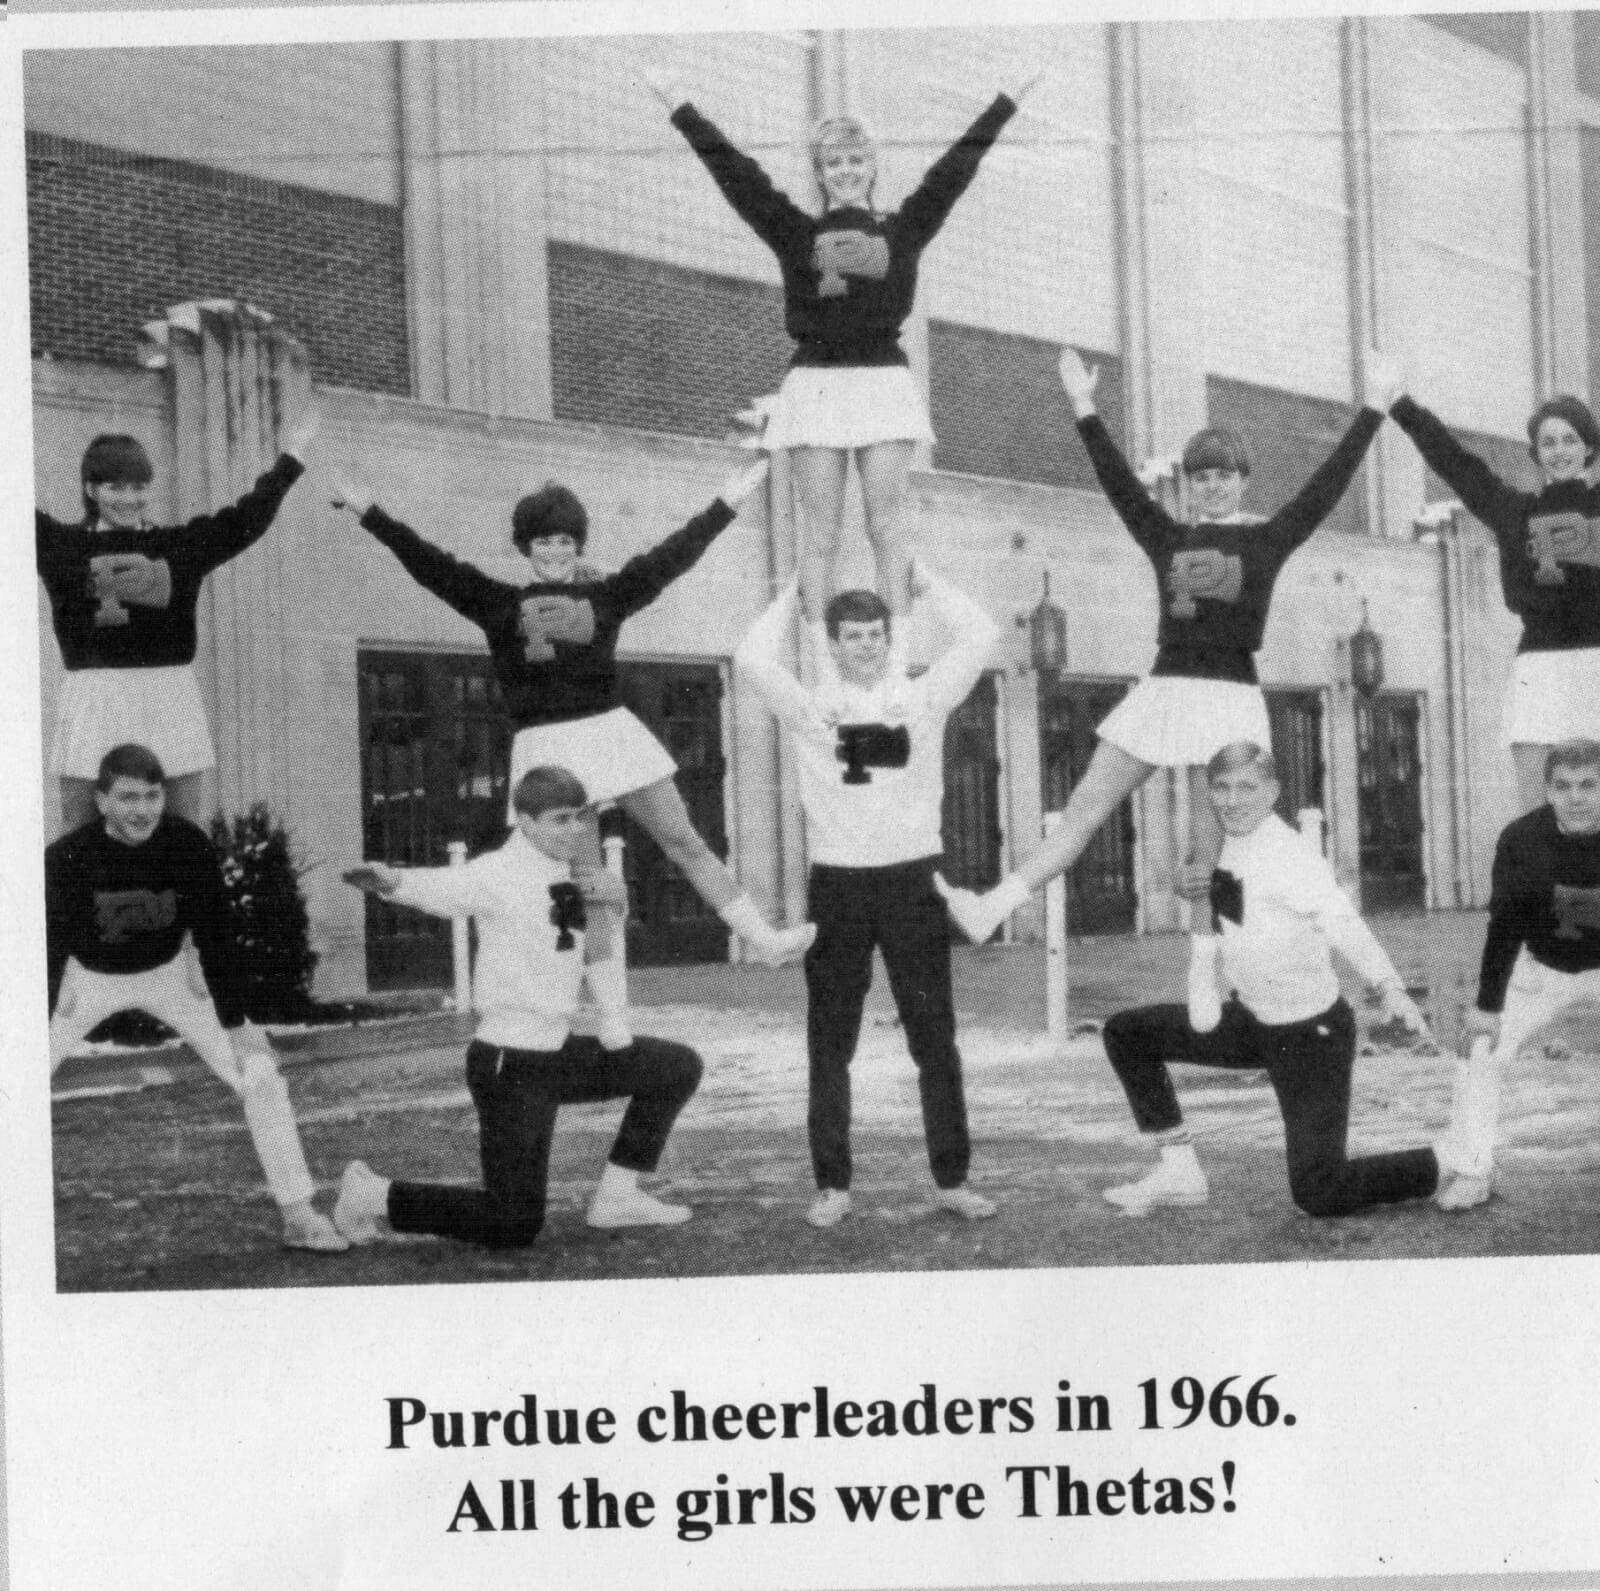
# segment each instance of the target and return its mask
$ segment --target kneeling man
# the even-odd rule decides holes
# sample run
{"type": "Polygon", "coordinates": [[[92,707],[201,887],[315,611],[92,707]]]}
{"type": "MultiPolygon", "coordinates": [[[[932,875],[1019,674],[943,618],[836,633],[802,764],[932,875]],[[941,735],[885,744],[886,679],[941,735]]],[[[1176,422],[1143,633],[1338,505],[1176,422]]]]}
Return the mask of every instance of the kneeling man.
{"type": "Polygon", "coordinates": [[[1356,1035],[1354,1015],[1341,994],[1329,952],[1336,949],[1383,998],[1385,1016],[1424,1036],[1427,1026],[1388,957],[1339,886],[1323,855],[1272,811],[1280,790],[1270,752],[1242,741],[1218,751],[1207,767],[1209,795],[1225,836],[1210,895],[1219,928],[1221,971],[1235,992],[1222,1006],[1192,988],[1190,1005],[1158,1005],[1117,1013],[1105,1023],[1104,1042],[1141,1130],[1160,1149],[1161,1159],[1149,1176],[1105,1191],[1107,1200],[1139,1216],[1159,1205],[1198,1205],[1208,1198],[1208,1184],[1183,1121],[1167,1066],[1171,1062],[1266,1071],[1284,1119],[1291,1197],[1309,1216],[1342,1216],[1369,1206],[1425,1197],[1436,1190],[1440,1168],[1431,1147],[1351,1158],[1346,1146],[1356,1035]]]}
{"type": "Polygon", "coordinates": [[[474,981],[478,1026],[466,1057],[468,1085],[479,1117],[482,1186],[428,1184],[383,1178],[358,1160],[346,1167],[333,1217],[340,1231],[357,1245],[378,1239],[380,1218],[395,1232],[449,1236],[502,1250],[533,1244],[544,1221],[550,1151],[558,1108],[564,1104],[626,1097],[630,1101],[586,1219],[596,1228],[678,1224],[691,1218],[689,1207],[661,1201],[637,1186],[638,1177],[655,1169],[677,1116],[698,1086],[703,1064],[695,1050],[664,1040],[638,1036],[625,1048],[605,1049],[598,1038],[571,1034],[584,968],[585,899],[616,908],[626,903],[620,881],[597,869],[575,880],[573,860],[585,838],[586,790],[566,769],[545,766],[524,773],[512,793],[516,825],[504,845],[459,867],[400,870],[373,862],[344,873],[346,881],[387,899],[439,916],[472,916],[480,935],[474,981]]]}

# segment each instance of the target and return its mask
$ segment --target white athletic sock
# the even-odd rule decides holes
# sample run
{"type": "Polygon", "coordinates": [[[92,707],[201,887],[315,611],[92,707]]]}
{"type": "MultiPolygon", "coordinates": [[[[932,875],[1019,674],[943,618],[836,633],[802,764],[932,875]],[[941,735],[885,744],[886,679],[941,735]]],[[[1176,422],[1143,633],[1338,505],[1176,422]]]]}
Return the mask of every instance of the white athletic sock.
{"type": "Polygon", "coordinates": [[[1161,1164],[1165,1167],[1175,1169],[1190,1169],[1199,1170],[1198,1158],[1193,1144],[1188,1139],[1187,1130],[1183,1129],[1185,1135],[1183,1141],[1167,1141],[1160,1144],[1161,1164]]]}
{"type": "Polygon", "coordinates": [[[240,1068],[240,1097],[251,1138],[272,1196],[281,1208],[311,1201],[315,1188],[306,1162],[286,1085],[273,1058],[258,1050],[243,1055],[240,1068]]]}
{"type": "Polygon", "coordinates": [[[625,1168],[609,1161],[605,1164],[596,1192],[596,1197],[631,1194],[637,1190],[639,1174],[636,1170],[625,1168]]]}

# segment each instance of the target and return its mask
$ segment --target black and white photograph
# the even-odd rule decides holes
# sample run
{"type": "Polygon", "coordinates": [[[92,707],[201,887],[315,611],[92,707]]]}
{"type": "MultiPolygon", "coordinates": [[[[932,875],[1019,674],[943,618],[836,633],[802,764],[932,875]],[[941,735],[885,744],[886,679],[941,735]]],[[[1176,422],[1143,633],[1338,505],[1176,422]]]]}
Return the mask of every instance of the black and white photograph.
{"type": "Polygon", "coordinates": [[[1600,1565],[1600,1402],[1588,1351],[1600,1286],[1600,95],[1600,11],[1277,12],[793,2],[675,9],[557,0],[541,5],[14,7],[0,30],[4,415],[16,459],[0,498],[12,575],[6,719],[5,1397],[14,1568],[65,1551],[71,1585],[512,1585],[879,1586],[1146,1582],[1572,1587],[1600,1565]],[[63,1549],[70,1475],[107,1516],[63,1549]],[[163,1571],[160,1503],[196,1514],[163,1571]]]}

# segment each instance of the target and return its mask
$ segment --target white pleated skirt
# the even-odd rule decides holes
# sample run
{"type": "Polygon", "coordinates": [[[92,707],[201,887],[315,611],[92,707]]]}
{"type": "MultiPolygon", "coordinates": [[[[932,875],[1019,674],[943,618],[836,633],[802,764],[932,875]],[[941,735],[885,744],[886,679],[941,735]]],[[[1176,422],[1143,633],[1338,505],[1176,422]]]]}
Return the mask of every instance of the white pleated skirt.
{"type": "Polygon", "coordinates": [[[856,367],[792,367],[783,381],[761,442],[764,449],[773,450],[807,446],[851,450],[889,441],[934,442],[934,436],[921,393],[906,365],[856,367]]]}
{"type": "Polygon", "coordinates": [[[1201,766],[1225,746],[1245,740],[1271,750],[1270,725],[1261,688],[1254,684],[1174,676],[1151,676],[1142,680],[1099,726],[1098,736],[1139,760],[1157,766],[1201,766]]]}
{"type": "Polygon", "coordinates": [[[94,780],[103,756],[117,744],[142,744],[156,755],[169,779],[214,767],[215,753],[192,665],[158,667],[67,670],[61,682],[49,767],[56,776],[94,780]]]}
{"type": "Polygon", "coordinates": [[[1516,657],[1503,701],[1501,728],[1504,746],[1520,744],[1552,745],[1575,739],[1600,740],[1600,647],[1570,650],[1520,653],[1516,657]]]}
{"type": "Polygon", "coordinates": [[[618,707],[599,715],[518,730],[512,743],[509,794],[513,796],[521,776],[533,767],[550,766],[565,768],[582,782],[590,803],[609,801],[675,775],[677,764],[653,734],[626,708],[618,707]]]}

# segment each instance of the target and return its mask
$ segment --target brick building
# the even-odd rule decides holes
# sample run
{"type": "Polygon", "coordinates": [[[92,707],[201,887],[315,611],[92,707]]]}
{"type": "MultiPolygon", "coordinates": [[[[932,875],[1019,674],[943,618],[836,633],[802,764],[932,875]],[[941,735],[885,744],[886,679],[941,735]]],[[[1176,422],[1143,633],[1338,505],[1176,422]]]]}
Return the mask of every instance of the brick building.
{"type": "MultiPolygon", "coordinates": [[[[983,883],[1024,850],[1088,760],[1095,723],[1151,661],[1156,602],[1147,567],[1096,490],[1053,370],[1063,342],[1103,365],[1106,416],[1136,459],[1168,457],[1206,420],[1240,426],[1258,457],[1247,506],[1274,507],[1311,471],[1360,401],[1358,349],[1374,341],[1405,360],[1412,390],[1515,476],[1527,473],[1523,419],[1548,391],[1590,392],[1599,352],[1600,29],[1591,15],[1544,14],[1000,29],[172,49],[30,54],[25,67],[37,491],[56,513],[71,508],[83,442],[105,428],[140,434],[158,463],[156,511],[174,516],[200,506],[188,409],[173,371],[142,367],[140,329],[179,302],[229,297],[263,308],[304,342],[327,422],[313,470],[264,544],[211,582],[199,665],[221,757],[215,795],[225,807],[263,798],[286,817],[305,856],[326,992],[442,978],[444,943],[340,886],[336,866],[364,854],[428,861],[452,838],[485,839],[503,798],[503,738],[478,633],[413,585],[383,549],[325,506],[331,478],[363,475],[393,511],[465,557],[509,571],[508,506],[547,475],[569,481],[590,504],[594,559],[613,566],[698,508],[740,454],[726,440],[734,411],[778,383],[788,354],[774,263],[727,207],[637,78],[644,67],[668,71],[797,198],[809,194],[803,142],[817,113],[845,108],[866,116],[883,146],[879,193],[891,204],[991,95],[1048,56],[1052,67],[929,253],[906,342],[941,439],[912,480],[919,544],[1003,620],[1004,648],[950,731],[947,839],[957,876],[983,883]],[[1067,669],[1043,678],[1030,668],[1026,624],[1047,578],[1069,628],[1067,669]]],[[[1488,537],[1469,521],[1418,537],[1418,517],[1443,491],[1389,426],[1338,514],[1285,571],[1260,660],[1292,806],[1322,808],[1339,872],[1376,908],[1478,905],[1514,786],[1496,726],[1516,626],[1502,608],[1488,537]],[[1364,618],[1385,642],[1386,682],[1370,700],[1351,689],[1347,640],[1364,618]]],[[[792,916],[803,898],[803,833],[771,722],[728,673],[728,655],[794,557],[792,513],[781,480],[685,581],[624,631],[627,694],[678,754],[686,796],[759,896],[792,916]]],[[[1184,793],[1158,776],[1074,871],[1068,919],[1076,931],[1173,927],[1172,860],[1184,793]]],[[[723,936],[641,844],[632,848],[642,956],[724,954],[723,936]]],[[[60,659],[43,623],[44,712],[52,713],[60,659]]],[[[205,489],[236,491],[252,461],[242,455],[205,489]]]]}

